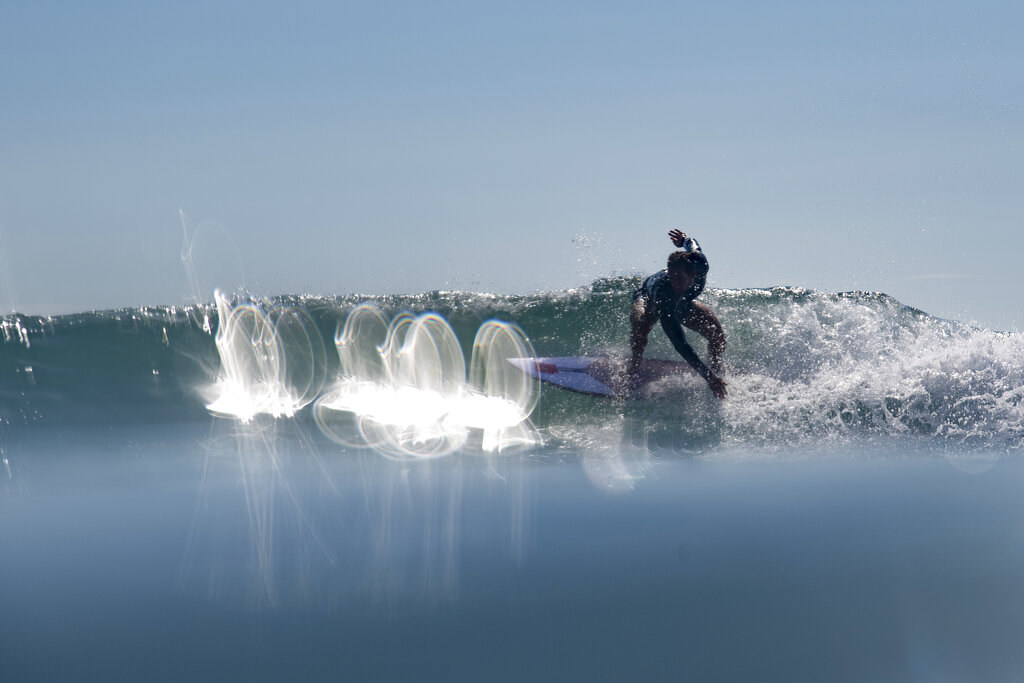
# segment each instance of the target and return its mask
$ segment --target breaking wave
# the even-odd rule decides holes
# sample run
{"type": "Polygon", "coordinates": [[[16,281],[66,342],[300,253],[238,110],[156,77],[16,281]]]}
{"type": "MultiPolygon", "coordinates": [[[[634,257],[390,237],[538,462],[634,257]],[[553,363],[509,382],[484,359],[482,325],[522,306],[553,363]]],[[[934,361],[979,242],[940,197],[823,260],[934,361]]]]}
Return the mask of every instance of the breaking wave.
{"type": "MultiPolygon", "coordinates": [[[[729,399],[716,402],[700,381],[684,381],[642,401],[614,402],[538,386],[504,361],[512,356],[626,355],[628,348],[628,309],[636,278],[609,278],[580,289],[513,296],[453,292],[371,297],[284,296],[262,301],[232,300],[218,294],[213,304],[91,312],[47,318],[13,315],[0,322],[0,447],[36,430],[65,425],[139,424],[198,419],[252,420],[256,415],[310,422],[329,440],[348,447],[371,447],[393,458],[431,457],[470,447],[490,452],[541,446],[549,450],[601,441],[688,450],[722,447],[769,448],[895,441],[944,448],[1019,450],[1024,446],[1024,334],[986,330],[930,316],[880,293],[832,293],[790,288],[707,291],[702,299],[719,314],[729,338],[726,360],[729,399]]],[[[655,330],[646,356],[674,358],[670,344],[655,330]]],[[[691,343],[703,354],[702,341],[690,332],[691,343]]]]}

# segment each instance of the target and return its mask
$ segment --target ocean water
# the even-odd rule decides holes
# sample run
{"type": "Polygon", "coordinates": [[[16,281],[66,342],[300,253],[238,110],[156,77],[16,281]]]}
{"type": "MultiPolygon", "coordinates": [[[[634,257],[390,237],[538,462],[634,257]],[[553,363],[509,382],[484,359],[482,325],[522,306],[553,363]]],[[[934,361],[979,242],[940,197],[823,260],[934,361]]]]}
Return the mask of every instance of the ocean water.
{"type": "MultiPolygon", "coordinates": [[[[1024,459],[1024,336],[934,318],[880,293],[828,293],[788,288],[708,291],[704,297],[726,326],[728,400],[717,402],[697,378],[677,378],[628,401],[605,400],[539,386],[503,361],[511,356],[624,355],[633,278],[609,278],[577,290],[517,296],[446,292],[384,297],[282,297],[260,301],[220,295],[211,304],[92,312],[48,318],[15,315],[3,319],[0,361],[0,680],[547,680],[1014,681],[1024,679],[1024,459]]],[[[647,356],[673,358],[668,342],[656,329],[647,356]]]]}

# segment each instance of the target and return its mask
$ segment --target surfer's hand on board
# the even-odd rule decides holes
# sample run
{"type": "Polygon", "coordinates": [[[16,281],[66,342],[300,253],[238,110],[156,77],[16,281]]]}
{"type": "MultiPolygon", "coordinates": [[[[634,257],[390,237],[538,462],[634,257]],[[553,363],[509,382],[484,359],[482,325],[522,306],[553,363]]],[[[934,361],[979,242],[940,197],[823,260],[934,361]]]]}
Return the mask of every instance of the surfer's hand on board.
{"type": "Polygon", "coordinates": [[[678,229],[672,229],[668,234],[670,238],[675,246],[680,248],[684,246],[684,243],[687,237],[685,233],[678,229]]]}
{"type": "Polygon", "coordinates": [[[709,387],[715,396],[720,399],[724,399],[727,395],[726,382],[716,375],[712,374],[708,376],[707,381],[709,387]]]}

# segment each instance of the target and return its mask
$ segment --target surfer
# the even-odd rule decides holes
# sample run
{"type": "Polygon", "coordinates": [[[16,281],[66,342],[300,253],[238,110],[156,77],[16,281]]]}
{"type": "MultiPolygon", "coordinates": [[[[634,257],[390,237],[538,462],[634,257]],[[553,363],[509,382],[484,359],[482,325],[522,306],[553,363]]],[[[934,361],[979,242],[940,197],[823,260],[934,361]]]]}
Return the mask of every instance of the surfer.
{"type": "Polygon", "coordinates": [[[704,290],[709,264],[697,241],[677,229],[668,233],[674,245],[680,249],[669,256],[667,268],[649,276],[635,293],[630,315],[631,329],[630,341],[632,356],[629,366],[629,373],[634,379],[640,366],[650,331],[656,321],[660,321],[663,329],[677,351],[707,382],[713,394],[720,399],[727,395],[726,382],[717,375],[721,372],[721,356],[726,345],[724,330],[716,315],[708,306],[695,300],[704,290]],[[707,338],[710,367],[704,364],[687,342],[683,330],[683,325],[707,338]]]}

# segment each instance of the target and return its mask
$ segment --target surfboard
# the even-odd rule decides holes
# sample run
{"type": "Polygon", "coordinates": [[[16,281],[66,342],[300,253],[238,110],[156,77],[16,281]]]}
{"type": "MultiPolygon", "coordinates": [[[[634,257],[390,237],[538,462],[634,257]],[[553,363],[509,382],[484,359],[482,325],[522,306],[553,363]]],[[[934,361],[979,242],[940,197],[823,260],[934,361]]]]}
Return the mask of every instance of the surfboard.
{"type": "Polygon", "coordinates": [[[634,384],[630,386],[626,381],[626,368],[628,359],[611,357],[585,357],[508,358],[508,362],[525,373],[546,383],[568,390],[590,395],[612,397],[630,397],[653,383],[676,376],[680,377],[695,374],[686,362],[651,359],[643,360],[638,370],[634,384]]]}

